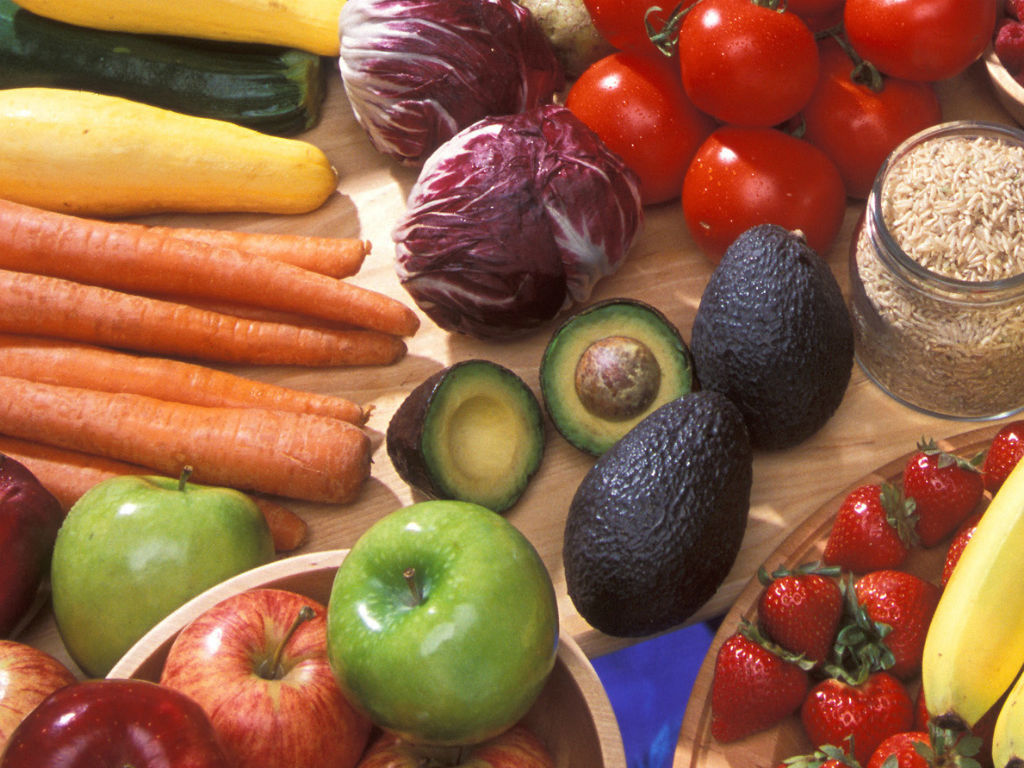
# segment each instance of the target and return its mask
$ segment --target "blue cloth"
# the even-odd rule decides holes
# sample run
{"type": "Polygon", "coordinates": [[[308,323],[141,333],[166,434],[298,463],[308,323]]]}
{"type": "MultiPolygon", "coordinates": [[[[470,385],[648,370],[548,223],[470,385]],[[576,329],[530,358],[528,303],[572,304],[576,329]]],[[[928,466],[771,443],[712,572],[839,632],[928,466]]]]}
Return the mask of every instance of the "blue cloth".
{"type": "Polygon", "coordinates": [[[685,707],[697,674],[717,629],[717,622],[693,624],[596,658],[592,662],[610,699],[623,739],[628,768],[671,768],[685,707]]]}

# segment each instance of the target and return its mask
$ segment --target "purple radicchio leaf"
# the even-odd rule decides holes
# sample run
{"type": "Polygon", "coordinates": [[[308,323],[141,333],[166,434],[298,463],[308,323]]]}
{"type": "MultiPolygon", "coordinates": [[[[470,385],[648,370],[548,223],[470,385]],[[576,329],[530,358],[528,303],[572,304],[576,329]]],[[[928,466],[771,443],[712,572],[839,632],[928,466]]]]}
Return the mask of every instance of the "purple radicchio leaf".
{"type": "Polygon", "coordinates": [[[428,158],[410,194],[406,211],[394,230],[398,279],[421,308],[442,328],[481,338],[502,338],[520,335],[555,317],[560,311],[587,299],[598,280],[618,270],[642,223],[643,212],[637,176],[568,110],[559,105],[546,105],[515,115],[486,118],[463,130],[428,158]]]}
{"type": "Polygon", "coordinates": [[[435,148],[472,123],[490,115],[513,114],[549,101],[564,84],[564,74],[551,44],[529,10],[510,0],[347,0],[340,13],[340,73],[353,113],[377,150],[408,165],[420,165],[435,148]]]}

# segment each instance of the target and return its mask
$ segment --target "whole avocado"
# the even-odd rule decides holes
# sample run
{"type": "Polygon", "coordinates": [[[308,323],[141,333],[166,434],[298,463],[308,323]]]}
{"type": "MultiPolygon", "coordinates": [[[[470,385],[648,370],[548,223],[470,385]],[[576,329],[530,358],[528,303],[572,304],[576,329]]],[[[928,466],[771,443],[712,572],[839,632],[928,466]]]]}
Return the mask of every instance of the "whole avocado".
{"type": "Polygon", "coordinates": [[[685,621],[715,593],[733,565],[746,529],[752,481],[752,451],[741,413],[724,395],[710,391],[691,392],[656,409],[597,460],[580,484],[571,503],[564,534],[563,561],[568,593],[579,614],[597,630],[618,637],[638,637],[657,633],[685,621]]]}
{"type": "Polygon", "coordinates": [[[828,265],[810,248],[800,233],[767,223],[753,227],[737,237],[713,272],[701,298],[692,329],[691,349],[700,386],[726,394],[742,411],[754,448],[776,450],[796,445],[820,429],[838,408],[849,382],[853,366],[854,340],[852,325],[841,291],[828,265]]]}

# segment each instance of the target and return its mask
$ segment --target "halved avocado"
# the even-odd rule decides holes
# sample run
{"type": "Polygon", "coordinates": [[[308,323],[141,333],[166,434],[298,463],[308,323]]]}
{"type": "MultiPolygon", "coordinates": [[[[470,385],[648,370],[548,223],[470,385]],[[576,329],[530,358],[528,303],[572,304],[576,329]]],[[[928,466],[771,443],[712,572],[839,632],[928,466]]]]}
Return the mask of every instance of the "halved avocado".
{"type": "Polygon", "coordinates": [[[387,451],[398,474],[407,483],[430,497],[474,502],[499,513],[507,510],[518,500],[539,467],[544,447],[543,413],[539,401],[522,379],[509,369],[487,360],[474,359],[453,364],[426,379],[412,391],[393,416],[386,432],[387,451]]]}
{"type": "Polygon", "coordinates": [[[555,331],[543,355],[540,368],[540,387],[546,410],[557,430],[574,446],[593,455],[601,455],[647,415],[662,405],[690,392],[693,387],[692,363],[689,350],[678,330],[657,308],[638,300],[619,298],[599,302],[576,313],[555,331]]]}

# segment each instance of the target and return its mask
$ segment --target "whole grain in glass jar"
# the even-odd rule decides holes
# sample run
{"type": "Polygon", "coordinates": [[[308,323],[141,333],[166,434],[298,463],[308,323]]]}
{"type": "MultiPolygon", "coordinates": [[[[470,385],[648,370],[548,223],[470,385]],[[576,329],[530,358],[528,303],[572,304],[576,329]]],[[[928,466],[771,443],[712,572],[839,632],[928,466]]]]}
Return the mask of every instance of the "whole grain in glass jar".
{"type": "Polygon", "coordinates": [[[1024,407],[1024,132],[996,124],[962,121],[945,123],[914,135],[895,150],[880,170],[851,245],[851,312],[854,321],[857,359],[865,373],[896,399],[928,413],[958,418],[981,419],[1007,415],[1024,407]]]}

